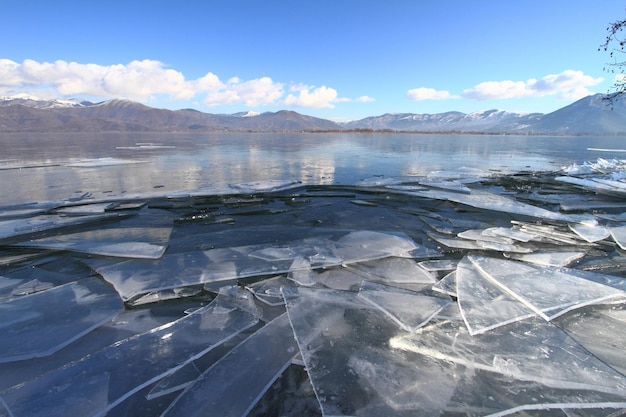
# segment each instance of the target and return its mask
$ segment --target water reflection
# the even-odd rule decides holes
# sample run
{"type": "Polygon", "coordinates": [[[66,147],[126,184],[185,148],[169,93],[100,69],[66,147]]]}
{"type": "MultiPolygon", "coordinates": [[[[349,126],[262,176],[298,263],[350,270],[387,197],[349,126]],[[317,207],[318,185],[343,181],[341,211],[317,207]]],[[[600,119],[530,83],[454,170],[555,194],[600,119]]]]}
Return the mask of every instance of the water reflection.
{"type": "MultiPolygon", "coordinates": [[[[455,169],[462,166],[511,172],[529,169],[538,170],[555,170],[566,164],[605,157],[586,148],[621,148],[624,138],[610,137],[545,137],[468,135],[358,134],[258,134],[253,133],[187,134],[119,133],[59,134],[0,134],[3,151],[0,167],[1,184],[0,197],[4,204],[51,200],[89,192],[98,197],[151,192],[156,189],[165,192],[203,188],[223,188],[229,184],[256,180],[285,179],[309,183],[330,184],[335,183],[352,184],[360,179],[379,175],[390,176],[425,175],[435,170],[455,169]],[[95,167],[68,167],[68,163],[81,159],[113,158],[146,160],[148,163],[95,167]],[[132,147],[138,143],[157,143],[168,147],[136,150],[115,148],[132,147]]],[[[626,156],[613,153],[609,157],[618,158],[626,156]]]]}

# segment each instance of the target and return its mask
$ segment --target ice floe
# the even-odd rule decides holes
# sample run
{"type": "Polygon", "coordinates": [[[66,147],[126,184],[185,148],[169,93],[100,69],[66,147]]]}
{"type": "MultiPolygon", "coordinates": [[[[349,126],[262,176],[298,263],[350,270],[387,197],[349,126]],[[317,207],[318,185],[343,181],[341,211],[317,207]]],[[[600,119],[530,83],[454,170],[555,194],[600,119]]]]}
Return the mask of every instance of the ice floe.
{"type": "MultiPolygon", "coordinates": [[[[289,180],[258,181],[217,189],[96,199],[91,190],[81,190],[73,199],[3,207],[0,211],[0,309],[2,316],[0,350],[0,416],[92,416],[117,415],[176,416],[205,414],[263,416],[389,416],[620,415],[626,412],[626,357],[622,347],[626,331],[626,247],[624,186],[621,161],[600,160],[554,173],[531,173],[505,176],[469,169],[413,177],[364,179],[354,186],[312,186],[289,180]]],[[[96,168],[120,162],[116,160],[90,160],[75,165],[96,168]]],[[[132,151],[162,149],[145,143],[132,151]]]]}

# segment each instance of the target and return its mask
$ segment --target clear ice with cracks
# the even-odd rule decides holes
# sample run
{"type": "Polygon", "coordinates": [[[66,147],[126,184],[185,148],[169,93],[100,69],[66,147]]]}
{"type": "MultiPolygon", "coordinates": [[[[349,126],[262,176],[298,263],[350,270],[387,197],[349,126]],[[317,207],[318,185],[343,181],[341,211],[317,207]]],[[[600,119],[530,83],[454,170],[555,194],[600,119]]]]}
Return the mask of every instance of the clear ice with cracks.
{"type": "Polygon", "coordinates": [[[0,363],[22,360],[50,355],[68,345],[108,321],[124,308],[119,297],[112,288],[99,278],[91,277],[45,290],[34,294],[15,298],[0,303],[2,337],[0,339],[0,363]]]}
{"type": "Polygon", "coordinates": [[[624,305],[601,308],[596,307],[583,309],[555,319],[553,323],[565,331],[585,348],[595,356],[624,375],[626,375],[626,364],[623,359],[623,348],[626,337],[626,310],[624,305]]]}
{"type": "MultiPolygon", "coordinates": [[[[258,318],[247,311],[255,308],[252,302],[243,310],[229,302],[231,296],[218,296],[211,303],[176,321],[116,343],[56,370],[0,393],[0,398],[13,417],[60,416],[76,415],[85,416],[104,416],[107,412],[138,391],[174,372],[257,323],[258,318]]],[[[236,302],[245,304],[244,298],[239,298],[236,302]]]]}
{"type": "Polygon", "coordinates": [[[324,416],[410,416],[417,415],[438,416],[446,407],[458,382],[455,365],[433,361],[426,357],[407,356],[403,351],[390,349],[389,342],[398,332],[405,333],[389,320],[388,316],[353,292],[322,289],[286,287],[281,290],[285,298],[289,319],[321,409],[324,416]]]}
{"type": "Polygon", "coordinates": [[[247,338],[208,369],[195,381],[184,390],[171,404],[161,416],[195,416],[216,415],[224,417],[247,415],[271,385],[292,362],[299,351],[291,329],[287,314],[283,313],[247,338]]]}
{"type": "Polygon", "coordinates": [[[167,254],[157,261],[128,261],[98,266],[94,268],[103,278],[114,286],[125,302],[150,292],[193,285],[211,283],[255,276],[269,275],[335,266],[394,256],[419,256],[420,251],[431,255],[432,250],[420,247],[404,233],[372,231],[360,231],[321,229],[311,229],[313,236],[279,245],[254,245],[225,248],[219,248],[203,251],[167,254]]]}
{"type": "MultiPolygon", "coordinates": [[[[411,351],[445,361],[449,361],[469,368],[497,373],[523,381],[533,381],[554,388],[580,391],[580,394],[595,391],[616,396],[623,402],[626,398],[626,377],[590,353],[568,334],[551,323],[536,318],[519,322],[479,335],[472,336],[461,322],[445,321],[392,338],[390,344],[392,348],[411,351]]],[[[588,402],[582,394],[578,402],[583,403],[588,402]]]]}
{"type": "MultiPolygon", "coordinates": [[[[468,255],[468,259],[482,274],[486,278],[546,320],[550,320],[573,309],[592,304],[609,303],[626,300],[626,292],[616,288],[589,279],[593,274],[583,271],[572,270],[565,268],[547,267],[487,257],[468,255]]],[[[459,280],[457,275],[457,286],[459,280]]]]}
{"type": "Polygon", "coordinates": [[[438,313],[452,301],[448,298],[437,297],[417,292],[371,282],[363,281],[360,289],[358,295],[385,313],[401,328],[406,331],[413,331],[423,326],[427,323],[438,313]]]}
{"type": "Polygon", "coordinates": [[[504,325],[532,317],[537,315],[525,305],[492,282],[480,272],[468,258],[464,257],[459,263],[455,274],[456,292],[460,312],[470,335],[480,334],[504,325]]]}
{"type": "Polygon", "coordinates": [[[21,247],[58,250],[64,250],[103,256],[145,259],[159,259],[166,251],[172,228],[118,228],[105,228],[89,231],[64,234],[57,236],[30,240],[18,243],[13,246],[21,247]]]}

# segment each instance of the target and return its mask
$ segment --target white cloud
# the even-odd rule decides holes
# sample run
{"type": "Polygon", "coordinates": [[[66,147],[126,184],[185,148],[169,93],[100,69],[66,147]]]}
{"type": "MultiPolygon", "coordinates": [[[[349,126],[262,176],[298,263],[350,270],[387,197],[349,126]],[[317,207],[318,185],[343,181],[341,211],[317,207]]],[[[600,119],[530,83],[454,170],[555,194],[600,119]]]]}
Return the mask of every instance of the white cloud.
{"type": "Polygon", "coordinates": [[[375,100],[374,98],[367,96],[361,96],[354,100],[357,102],[365,103],[370,102],[374,102],[375,100]]]}
{"type": "Polygon", "coordinates": [[[218,76],[210,72],[200,78],[189,80],[179,71],[167,68],[162,62],[154,60],[133,61],[127,64],[103,65],[68,62],[60,60],[53,62],[39,62],[32,60],[25,60],[21,64],[7,59],[0,59],[0,95],[12,95],[26,90],[44,92],[48,96],[115,98],[120,97],[145,102],[164,96],[173,101],[188,100],[194,99],[203,101],[207,105],[243,104],[250,107],[286,104],[303,107],[332,107],[332,101],[337,98],[337,91],[325,86],[314,89],[301,85],[291,89],[294,93],[285,97],[284,85],[266,77],[249,80],[242,80],[237,77],[232,77],[225,82],[221,81],[218,76]]]}
{"type": "Polygon", "coordinates": [[[534,97],[541,97],[553,95],[563,99],[578,99],[593,93],[586,88],[598,84],[603,81],[603,77],[595,78],[584,74],[582,71],[566,70],[558,74],[549,74],[538,80],[534,78],[524,81],[513,81],[509,80],[501,81],[489,81],[481,83],[470,89],[464,90],[462,96],[466,98],[481,100],[534,97]]]}
{"type": "Polygon", "coordinates": [[[284,95],[283,84],[273,82],[271,78],[267,77],[241,82],[238,77],[233,77],[226,84],[222,83],[215,77],[206,90],[207,94],[204,103],[209,106],[225,104],[235,104],[237,103],[252,107],[263,105],[270,105],[274,104],[284,95]]]}
{"type": "Polygon", "coordinates": [[[431,100],[448,99],[457,98],[448,92],[444,90],[437,90],[430,88],[421,87],[419,88],[411,89],[406,93],[406,97],[411,100],[416,101],[431,100]]]}
{"type": "Polygon", "coordinates": [[[297,95],[291,94],[288,95],[283,102],[285,105],[298,107],[319,108],[332,108],[335,106],[331,103],[337,100],[337,91],[329,87],[323,86],[313,89],[309,86],[298,84],[300,85],[293,85],[289,88],[292,92],[297,93],[297,95]]]}

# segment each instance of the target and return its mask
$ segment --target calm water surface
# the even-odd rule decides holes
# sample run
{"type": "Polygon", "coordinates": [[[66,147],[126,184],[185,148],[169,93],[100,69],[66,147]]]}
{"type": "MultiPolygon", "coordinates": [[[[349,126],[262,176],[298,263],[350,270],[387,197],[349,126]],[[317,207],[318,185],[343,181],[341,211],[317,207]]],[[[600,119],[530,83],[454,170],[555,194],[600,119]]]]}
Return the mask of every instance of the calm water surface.
{"type": "Polygon", "coordinates": [[[91,193],[94,198],[199,189],[222,189],[230,184],[273,179],[301,181],[308,184],[353,184],[364,178],[379,176],[422,176],[434,171],[468,167],[504,172],[557,170],[566,165],[605,158],[626,159],[626,153],[587,150],[587,148],[626,149],[626,137],[581,137],[381,134],[259,134],[254,133],[176,134],[121,134],[117,133],[77,134],[36,134],[0,134],[2,149],[0,156],[0,205],[60,199],[91,193]],[[126,147],[135,147],[137,143],[165,145],[155,149],[119,149],[126,147]],[[70,166],[85,160],[95,160],[92,166],[70,166]],[[103,166],[106,161],[124,163],[103,166]]]}

